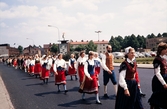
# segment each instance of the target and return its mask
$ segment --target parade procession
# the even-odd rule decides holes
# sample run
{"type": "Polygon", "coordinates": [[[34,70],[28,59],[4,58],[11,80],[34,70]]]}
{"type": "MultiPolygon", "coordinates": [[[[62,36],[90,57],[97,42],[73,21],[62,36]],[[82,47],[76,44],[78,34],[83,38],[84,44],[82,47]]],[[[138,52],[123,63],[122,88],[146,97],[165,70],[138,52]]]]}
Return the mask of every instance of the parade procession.
{"type": "MultiPolygon", "coordinates": [[[[137,69],[138,69],[135,56],[134,57],[135,52],[134,48],[130,47],[125,48],[125,60],[120,64],[119,72],[115,71],[113,63],[114,57],[112,53],[112,46],[107,44],[106,48],[106,52],[102,54],[97,54],[99,53],[93,51],[89,51],[87,57],[84,51],[80,51],[78,59],[76,59],[74,54],[71,54],[69,61],[64,61],[62,52],[56,55],[46,55],[40,56],[37,54],[33,56],[23,57],[25,56],[20,56],[12,58],[1,59],[1,62],[9,67],[13,67],[16,70],[21,70],[29,75],[29,77],[38,79],[41,83],[41,86],[47,85],[50,78],[54,77],[54,83],[57,87],[57,93],[64,93],[65,95],[69,94],[67,87],[68,85],[67,76],[69,76],[71,81],[78,82],[77,90],[79,90],[74,93],[81,93],[81,99],[86,102],[86,94],[93,94],[96,105],[102,105],[99,94],[99,88],[102,87],[104,88],[103,97],[101,98],[109,99],[107,92],[107,85],[110,79],[113,84],[114,93],[113,93],[115,100],[115,109],[144,109],[142,101],[142,98],[146,96],[141,90],[140,81],[139,77],[140,73],[137,69]],[[103,76],[103,87],[99,81],[99,76],[102,72],[103,76]],[[118,81],[115,73],[119,73],[118,81]],[[60,88],[61,85],[63,89],[60,88]]],[[[152,81],[152,94],[148,101],[150,105],[150,109],[166,109],[167,105],[167,77],[166,73],[167,53],[167,43],[160,43],[158,46],[157,55],[154,60],[153,63],[155,74],[152,81]]],[[[111,88],[113,87],[108,87],[111,88]]]]}

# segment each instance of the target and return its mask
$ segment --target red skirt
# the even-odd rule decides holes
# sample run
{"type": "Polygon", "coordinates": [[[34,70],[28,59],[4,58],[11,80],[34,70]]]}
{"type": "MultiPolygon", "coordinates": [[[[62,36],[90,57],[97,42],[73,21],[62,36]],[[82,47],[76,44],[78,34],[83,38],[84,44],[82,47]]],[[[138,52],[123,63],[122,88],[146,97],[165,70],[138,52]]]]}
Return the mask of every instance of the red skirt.
{"type": "Polygon", "coordinates": [[[14,67],[18,66],[17,65],[17,61],[14,61],[13,64],[14,67]]]}
{"type": "Polygon", "coordinates": [[[40,63],[36,63],[34,69],[34,74],[40,74],[41,70],[42,72],[42,67],[40,63]]]}
{"type": "Polygon", "coordinates": [[[95,74],[97,78],[97,81],[100,73],[100,67],[95,67],[95,74]]]}
{"type": "Polygon", "coordinates": [[[34,67],[36,66],[32,65],[34,66],[30,66],[30,73],[34,73],[34,67]]]}
{"type": "Polygon", "coordinates": [[[89,94],[96,93],[94,94],[98,93],[98,86],[96,76],[95,74],[91,76],[92,80],[89,80],[88,77],[85,76],[85,78],[82,84],[81,85],[80,89],[79,90],[80,93],[88,93],[89,94]]]}
{"type": "Polygon", "coordinates": [[[64,84],[66,84],[66,80],[65,71],[57,71],[58,75],[55,75],[55,85],[64,84]]]}
{"type": "Polygon", "coordinates": [[[84,71],[84,66],[78,66],[78,71],[80,80],[79,80],[81,84],[83,82],[84,74],[85,76],[84,71]]]}
{"type": "Polygon", "coordinates": [[[50,67],[50,72],[54,73],[53,64],[51,68],[50,67]]]}
{"type": "Polygon", "coordinates": [[[72,76],[72,75],[76,75],[76,71],[74,66],[73,64],[70,68],[69,66],[68,73],[68,74],[72,76]],[[71,67],[72,67],[72,68],[71,69],[71,67]]]}
{"type": "Polygon", "coordinates": [[[41,79],[49,78],[49,76],[50,70],[46,70],[48,69],[42,67],[41,79]]]}

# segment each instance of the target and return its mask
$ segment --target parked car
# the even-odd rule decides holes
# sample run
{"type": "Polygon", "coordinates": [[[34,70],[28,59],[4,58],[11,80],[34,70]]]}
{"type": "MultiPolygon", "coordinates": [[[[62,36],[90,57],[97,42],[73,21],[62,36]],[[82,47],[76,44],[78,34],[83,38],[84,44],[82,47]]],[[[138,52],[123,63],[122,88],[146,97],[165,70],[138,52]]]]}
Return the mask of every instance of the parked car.
{"type": "Polygon", "coordinates": [[[113,54],[115,59],[124,59],[125,56],[124,53],[120,52],[114,52],[111,54],[113,54]]]}
{"type": "Polygon", "coordinates": [[[153,57],[157,56],[156,55],[156,52],[152,52],[149,54],[153,57]]]}

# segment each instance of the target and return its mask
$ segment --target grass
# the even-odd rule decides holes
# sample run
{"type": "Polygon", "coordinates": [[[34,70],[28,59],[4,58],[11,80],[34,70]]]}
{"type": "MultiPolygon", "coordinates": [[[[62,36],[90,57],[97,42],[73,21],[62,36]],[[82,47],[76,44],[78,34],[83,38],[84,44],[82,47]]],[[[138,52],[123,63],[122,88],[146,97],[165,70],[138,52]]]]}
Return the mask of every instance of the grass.
{"type": "MultiPolygon", "coordinates": [[[[137,65],[138,64],[152,64],[154,57],[147,57],[143,58],[136,58],[137,65]]],[[[117,63],[121,63],[125,60],[123,59],[114,59],[114,62],[117,63]]]]}

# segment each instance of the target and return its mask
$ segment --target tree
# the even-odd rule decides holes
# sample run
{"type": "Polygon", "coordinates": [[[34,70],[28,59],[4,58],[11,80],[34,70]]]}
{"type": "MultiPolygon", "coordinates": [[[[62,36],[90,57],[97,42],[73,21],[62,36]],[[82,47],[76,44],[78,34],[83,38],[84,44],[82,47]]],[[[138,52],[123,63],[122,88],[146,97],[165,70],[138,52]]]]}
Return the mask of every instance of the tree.
{"type": "Polygon", "coordinates": [[[145,40],[144,36],[142,36],[138,35],[137,38],[137,40],[139,44],[139,48],[144,48],[145,46],[145,40]]]}
{"type": "Polygon", "coordinates": [[[97,45],[94,44],[92,40],[85,46],[86,50],[86,53],[89,53],[89,51],[97,51],[97,45]]]}
{"type": "Polygon", "coordinates": [[[135,35],[133,33],[130,37],[130,41],[129,39],[128,42],[129,46],[133,47],[136,51],[139,47],[139,43],[135,35]]]}
{"type": "Polygon", "coordinates": [[[162,35],[160,33],[156,36],[158,37],[162,37],[162,35]]]}
{"type": "Polygon", "coordinates": [[[123,42],[124,39],[119,35],[120,36],[114,38],[119,42],[119,44],[121,47],[122,50],[124,45],[123,42]]]}
{"type": "Polygon", "coordinates": [[[162,35],[163,37],[167,37],[167,33],[163,33],[162,35]]]}
{"type": "Polygon", "coordinates": [[[23,47],[20,45],[19,44],[18,49],[20,53],[20,55],[23,51],[23,47]]]}
{"type": "Polygon", "coordinates": [[[70,52],[76,51],[75,50],[75,48],[74,50],[73,45],[70,45],[70,52]]]}
{"type": "Polygon", "coordinates": [[[51,52],[56,53],[58,52],[58,47],[54,42],[50,49],[51,52]]]}
{"type": "Polygon", "coordinates": [[[79,51],[85,50],[85,46],[83,45],[78,45],[75,49],[75,51],[81,52],[79,51]]]}
{"type": "Polygon", "coordinates": [[[117,51],[121,51],[121,47],[119,42],[118,42],[112,35],[111,38],[109,42],[109,44],[112,46],[112,50],[113,52],[117,51]]]}

